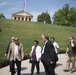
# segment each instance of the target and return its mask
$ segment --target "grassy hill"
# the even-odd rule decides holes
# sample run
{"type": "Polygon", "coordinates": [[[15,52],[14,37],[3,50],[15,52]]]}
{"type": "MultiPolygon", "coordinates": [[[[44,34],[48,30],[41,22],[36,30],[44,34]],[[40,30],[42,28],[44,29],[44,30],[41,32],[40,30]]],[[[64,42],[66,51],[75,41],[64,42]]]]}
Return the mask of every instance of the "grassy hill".
{"type": "Polygon", "coordinates": [[[72,27],[70,27],[60,26],[47,24],[34,22],[19,21],[13,20],[0,20],[0,26],[2,30],[2,32],[0,32],[0,58],[4,58],[6,56],[4,56],[6,49],[7,46],[9,42],[11,37],[14,36],[19,38],[21,43],[23,44],[24,48],[24,50],[25,54],[29,54],[29,53],[31,49],[31,45],[32,47],[33,43],[32,41],[36,39],[38,40],[40,45],[41,45],[42,47],[43,43],[41,36],[42,34],[47,35],[50,37],[51,40],[51,37],[55,37],[57,42],[58,42],[58,43],[60,47],[60,51],[62,51],[66,50],[67,44],[69,40],[69,36],[73,35],[75,38],[76,41],[76,28],[72,27]]]}

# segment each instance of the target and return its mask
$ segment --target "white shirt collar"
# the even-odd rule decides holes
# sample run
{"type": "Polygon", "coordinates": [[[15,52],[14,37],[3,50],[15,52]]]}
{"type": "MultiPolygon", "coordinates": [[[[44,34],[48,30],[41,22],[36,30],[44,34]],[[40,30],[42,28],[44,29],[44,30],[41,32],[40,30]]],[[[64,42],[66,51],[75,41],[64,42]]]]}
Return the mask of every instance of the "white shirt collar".
{"type": "Polygon", "coordinates": [[[45,44],[49,41],[48,40],[44,42],[46,43],[45,44]]]}

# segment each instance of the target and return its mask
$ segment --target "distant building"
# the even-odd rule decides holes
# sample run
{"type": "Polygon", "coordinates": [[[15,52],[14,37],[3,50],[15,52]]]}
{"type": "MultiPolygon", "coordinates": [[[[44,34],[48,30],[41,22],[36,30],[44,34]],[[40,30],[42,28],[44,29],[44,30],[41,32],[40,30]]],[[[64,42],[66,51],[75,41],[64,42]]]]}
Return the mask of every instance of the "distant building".
{"type": "Polygon", "coordinates": [[[26,13],[23,9],[23,11],[15,12],[17,13],[12,14],[12,19],[17,20],[22,20],[27,21],[31,21],[33,17],[33,15],[32,15],[27,12],[26,13]]]}

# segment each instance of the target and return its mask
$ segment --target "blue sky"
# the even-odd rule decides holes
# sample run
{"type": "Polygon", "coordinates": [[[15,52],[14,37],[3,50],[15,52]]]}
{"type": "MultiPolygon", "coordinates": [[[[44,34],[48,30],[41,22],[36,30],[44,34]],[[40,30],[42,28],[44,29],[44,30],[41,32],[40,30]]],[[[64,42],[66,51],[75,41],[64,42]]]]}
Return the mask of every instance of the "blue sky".
{"type": "Polygon", "coordinates": [[[72,7],[76,8],[76,0],[0,0],[0,13],[3,13],[6,17],[6,18],[10,19],[12,14],[13,13],[23,10],[23,5],[25,1],[25,10],[30,13],[34,16],[33,19],[33,21],[36,21],[37,20],[37,16],[43,12],[48,11],[51,17],[53,17],[54,13],[59,9],[60,9],[65,5],[63,4],[67,4],[66,3],[70,5],[70,7],[72,7]]]}

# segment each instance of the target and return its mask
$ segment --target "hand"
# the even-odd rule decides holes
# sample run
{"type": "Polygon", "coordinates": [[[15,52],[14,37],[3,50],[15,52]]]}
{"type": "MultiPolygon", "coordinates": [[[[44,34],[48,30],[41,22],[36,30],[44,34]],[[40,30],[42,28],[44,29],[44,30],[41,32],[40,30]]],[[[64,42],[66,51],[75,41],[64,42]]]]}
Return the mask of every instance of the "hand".
{"type": "Polygon", "coordinates": [[[21,58],[21,61],[23,61],[23,58],[21,58]]]}
{"type": "Polygon", "coordinates": [[[72,42],[71,41],[71,46],[74,47],[74,43],[72,42]]]}
{"type": "Polygon", "coordinates": [[[40,61],[40,58],[37,60],[40,61]]]}
{"type": "Polygon", "coordinates": [[[44,37],[44,35],[40,35],[42,36],[43,39],[44,37]]]}
{"type": "Polygon", "coordinates": [[[7,56],[7,54],[4,55],[7,56]]]}
{"type": "Polygon", "coordinates": [[[9,58],[7,56],[7,60],[9,60],[9,58]]]}
{"type": "Polygon", "coordinates": [[[55,53],[58,55],[60,53],[55,53]]]}
{"type": "Polygon", "coordinates": [[[32,57],[32,53],[30,53],[29,56],[32,57]]]}
{"type": "Polygon", "coordinates": [[[65,54],[66,55],[68,55],[67,51],[65,54]]]}
{"type": "Polygon", "coordinates": [[[50,64],[53,64],[55,62],[51,61],[50,60],[50,64]]]}

